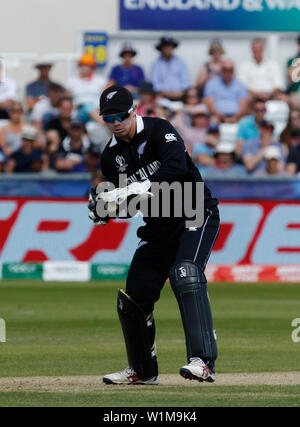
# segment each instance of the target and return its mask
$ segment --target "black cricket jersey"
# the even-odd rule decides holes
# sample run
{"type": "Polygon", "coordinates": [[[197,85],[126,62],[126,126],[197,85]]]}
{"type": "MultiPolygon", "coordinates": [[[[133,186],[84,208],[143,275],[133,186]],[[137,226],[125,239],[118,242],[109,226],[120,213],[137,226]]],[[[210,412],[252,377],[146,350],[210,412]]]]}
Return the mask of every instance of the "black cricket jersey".
{"type": "MultiPolygon", "coordinates": [[[[203,181],[199,171],[188,154],[183,140],[179,134],[169,121],[162,119],[136,116],[137,128],[134,138],[129,142],[123,141],[113,136],[106,146],[102,154],[101,161],[101,166],[102,172],[106,180],[119,187],[119,174],[127,174],[127,184],[137,181],[141,181],[148,179],[152,182],[167,182],[170,184],[174,182],[190,182],[194,183],[203,181]]],[[[144,240],[150,240],[159,238],[165,233],[170,233],[173,228],[185,223],[186,219],[184,216],[179,218],[169,217],[171,218],[162,217],[158,218],[144,217],[146,225],[138,229],[137,235],[144,240]]],[[[205,208],[212,208],[218,204],[218,200],[212,197],[211,192],[204,183],[204,204],[205,208]]]]}

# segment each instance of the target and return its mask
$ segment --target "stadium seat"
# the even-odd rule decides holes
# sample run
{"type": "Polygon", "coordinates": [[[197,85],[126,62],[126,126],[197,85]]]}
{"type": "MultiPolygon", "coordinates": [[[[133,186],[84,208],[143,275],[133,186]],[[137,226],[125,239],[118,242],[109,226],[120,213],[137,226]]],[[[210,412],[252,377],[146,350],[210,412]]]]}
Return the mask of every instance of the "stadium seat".
{"type": "Polygon", "coordinates": [[[267,110],[265,118],[269,121],[273,123],[274,127],[274,134],[277,138],[285,127],[287,123],[289,115],[289,107],[287,103],[283,101],[269,100],[271,101],[267,101],[266,106],[267,110]]]}
{"type": "Polygon", "coordinates": [[[234,124],[228,123],[224,123],[220,124],[220,140],[228,142],[235,144],[236,140],[237,133],[238,129],[238,124],[232,123],[234,124]]]}

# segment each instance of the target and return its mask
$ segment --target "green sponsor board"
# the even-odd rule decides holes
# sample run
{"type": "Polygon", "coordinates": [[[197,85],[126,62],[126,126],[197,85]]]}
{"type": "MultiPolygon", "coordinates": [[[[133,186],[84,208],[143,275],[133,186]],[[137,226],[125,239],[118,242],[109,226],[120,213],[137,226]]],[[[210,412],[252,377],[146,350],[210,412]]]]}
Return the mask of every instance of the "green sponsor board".
{"type": "Polygon", "coordinates": [[[126,279],[129,267],[128,265],[120,264],[94,264],[93,266],[92,264],[91,274],[91,278],[96,280],[111,279],[119,280],[126,279]]]}
{"type": "Polygon", "coordinates": [[[2,279],[16,279],[20,278],[37,279],[42,279],[43,264],[21,263],[4,263],[2,266],[2,279]]]}

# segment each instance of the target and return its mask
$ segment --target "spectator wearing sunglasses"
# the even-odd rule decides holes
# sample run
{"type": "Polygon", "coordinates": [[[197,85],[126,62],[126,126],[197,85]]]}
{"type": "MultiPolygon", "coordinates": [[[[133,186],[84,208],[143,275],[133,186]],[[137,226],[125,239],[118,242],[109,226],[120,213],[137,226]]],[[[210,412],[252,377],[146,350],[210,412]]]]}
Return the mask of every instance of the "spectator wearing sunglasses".
{"type": "Polygon", "coordinates": [[[204,89],[204,101],[212,115],[222,122],[235,123],[246,114],[248,105],[247,90],[243,83],[234,76],[234,63],[229,59],[222,61],[221,73],[220,76],[214,77],[207,82],[204,89]]]}

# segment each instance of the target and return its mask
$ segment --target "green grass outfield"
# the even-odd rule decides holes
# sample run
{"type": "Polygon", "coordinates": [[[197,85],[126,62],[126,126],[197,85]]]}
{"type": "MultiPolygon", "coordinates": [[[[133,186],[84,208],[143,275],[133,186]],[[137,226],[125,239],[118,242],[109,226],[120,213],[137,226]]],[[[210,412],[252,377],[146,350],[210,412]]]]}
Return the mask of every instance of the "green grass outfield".
{"type": "MultiPolygon", "coordinates": [[[[6,320],[7,342],[0,344],[0,406],[206,406],[300,406],[300,385],[292,382],[279,385],[250,384],[232,385],[217,385],[218,377],[215,384],[186,383],[178,376],[178,384],[173,382],[180,367],[186,361],[183,331],[176,301],[167,283],[155,310],[159,366],[161,375],[171,374],[173,381],[157,387],[113,386],[101,386],[101,375],[126,367],[125,349],[116,309],[116,290],[124,284],[119,282],[55,283],[27,280],[23,281],[3,280],[0,284],[0,317],[6,320]],[[35,385],[31,387],[11,386],[4,388],[1,380],[5,377],[29,377],[46,377],[87,377],[86,382],[68,386],[55,388],[35,385]],[[99,387],[95,385],[95,376],[99,376],[99,387]],[[94,379],[89,386],[89,377],[94,379]]],[[[289,371],[300,371],[300,344],[293,343],[291,338],[292,328],[291,323],[294,318],[300,318],[300,284],[210,284],[209,288],[215,327],[218,337],[219,356],[216,366],[217,374],[262,372],[266,378],[272,378],[273,373],[289,371]]]]}

